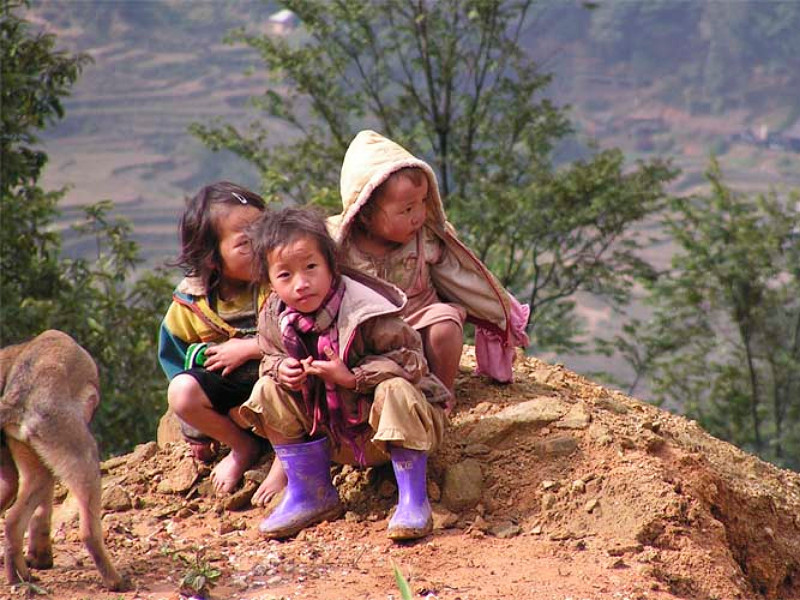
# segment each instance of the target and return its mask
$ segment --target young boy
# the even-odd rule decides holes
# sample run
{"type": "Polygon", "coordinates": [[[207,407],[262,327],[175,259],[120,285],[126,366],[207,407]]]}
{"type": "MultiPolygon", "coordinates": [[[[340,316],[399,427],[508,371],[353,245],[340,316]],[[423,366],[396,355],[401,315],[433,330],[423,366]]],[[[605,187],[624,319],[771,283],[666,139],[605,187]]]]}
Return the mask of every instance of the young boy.
{"type": "Polygon", "coordinates": [[[341,274],[335,261],[336,249],[321,216],[307,209],[287,208],[259,221],[252,236],[263,278],[271,283],[273,292],[259,318],[259,343],[263,353],[260,377],[249,400],[240,407],[238,419],[272,442],[289,481],[280,502],[258,528],[268,538],[286,538],[313,524],[338,516],[342,508],[330,478],[330,450],[337,461],[373,464],[391,458],[399,490],[399,505],[389,524],[388,537],[394,540],[418,539],[432,530],[431,510],[426,491],[426,456],[440,444],[445,424],[443,406],[451,395],[445,386],[428,371],[419,335],[398,316],[406,298],[396,287],[355,273],[341,274]]]}

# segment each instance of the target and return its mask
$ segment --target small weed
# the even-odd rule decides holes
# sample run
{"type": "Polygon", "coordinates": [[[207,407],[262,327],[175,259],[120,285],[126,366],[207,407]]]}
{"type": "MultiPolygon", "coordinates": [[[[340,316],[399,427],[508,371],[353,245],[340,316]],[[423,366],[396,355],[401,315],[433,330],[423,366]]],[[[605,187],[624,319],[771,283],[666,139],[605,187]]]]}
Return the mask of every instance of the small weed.
{"type": "Polygon", "coordinates": [[[45,596],[50,593],[44,588],[30,581],[23,581],[13,586],[13,590],[20,598],[31,598],[38,595],[45,596]]]}
{"type": "Polygon", "coordinates": [[[401,597],[404,600],[412,600],[413,596],[413,593],[408,583],[404,577],[402,573],[395,563],[392,560],[392,566],[395,579],[397,584],[400,591],[401,597]]]}
{"type": "Polygon", "coordinates": [[[175,554],[188,568],[180,583],[180,593],[197,598],[209,598],[211,589],[216,585],[216,581],[221,576],[221,571],[211,566],[205,558],[203,549],[196,549],[194,557],[190,558],[182,554],[175,554]]]}

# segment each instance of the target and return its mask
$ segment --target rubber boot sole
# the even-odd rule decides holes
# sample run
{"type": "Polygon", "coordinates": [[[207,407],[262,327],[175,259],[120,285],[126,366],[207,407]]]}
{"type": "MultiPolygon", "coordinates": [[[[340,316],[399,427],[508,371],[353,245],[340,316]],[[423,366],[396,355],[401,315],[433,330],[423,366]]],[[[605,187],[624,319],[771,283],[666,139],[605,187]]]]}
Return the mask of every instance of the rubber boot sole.
{"type": "Polygon", "coordinates": [[[336,505],[327,510],[302,521],[288,525],[282,528],[274,529],[268,531],[264,531],[259,528],[261,535],[266,539],[285,539],[294,536],[302,530],[325,521],[330,521],[339,518],[344,511],[344,507],[341,503],[337,503],[336,505]]]}
{"type": "Polygon", "coordinates": [[[429,518],[424,527],[420,528],[406,527],[395,526],[387,530],[387,537],[394,541],[406,541],[419,539],[424,537],[431,533],[433,529],[433,525],[432,518],[429,518]]]}

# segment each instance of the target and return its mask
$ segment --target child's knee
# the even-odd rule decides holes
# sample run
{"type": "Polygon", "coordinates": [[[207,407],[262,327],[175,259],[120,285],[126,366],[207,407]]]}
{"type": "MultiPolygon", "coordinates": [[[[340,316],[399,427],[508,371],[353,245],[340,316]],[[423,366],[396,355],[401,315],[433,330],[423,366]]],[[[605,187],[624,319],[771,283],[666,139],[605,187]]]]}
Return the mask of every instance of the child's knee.
{"type": "Polygon", "coordinates": [[[237,419],[247,425],[253,432],[262,437],[271,438],[270,434],[277,433],[282,437],[290,439],[296,439],[304,437],[310,426],[302,417],[302,410],[298,405],[294,397],[270,377],[261,377],[256,383],[250,396],[239,408],[237,419]]]}
{"type": "Polygon", "coordinates": [[[200,388],[195,379],[188,375],[177,375],[170,383],[168,388],[167,395],[168,403],[173,412],[180,415],[198,404],[197,393],[200,388]]]}
{"type": "Polygon", "coordinates": [[[399,416],[406,418],[417,418],[421,415],[426,415],[432,407],[422,392],[412,383],[400,377],[395,377],[379,383],[374,392],[373,412],[386,415],[399,416]]]}
{"type": "Polygon", "coordinates": [[[436,348],[443,348],[460,347],[463,343],[463,328],[458,324],[449,320],[433,324],[429,328],[429,332],[428,336],[431,344],[436,348]]]}

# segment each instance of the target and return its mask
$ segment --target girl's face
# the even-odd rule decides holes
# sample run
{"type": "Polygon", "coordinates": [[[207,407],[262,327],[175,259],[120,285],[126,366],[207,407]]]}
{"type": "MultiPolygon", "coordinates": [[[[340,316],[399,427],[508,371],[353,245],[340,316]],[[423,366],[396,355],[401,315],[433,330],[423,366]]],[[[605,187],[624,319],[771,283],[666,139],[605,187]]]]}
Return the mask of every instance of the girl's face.
{"type": "Polygon", "coordinates": [[[284,246],[280,246],[267,253],[268,270],[269,278],[272,288],[286,305],[302,313],[313,313],[319,308],[330,290],[333,279],[333,274],[315,240],[308,237],[298,237],[284,246]]]}
{"type": "Polygon", "coordinates": [[[259,218],[262,214],[260,210],[252,206],[230,206],[216,216],[216,228],[219,241],[219,253],[221,257],[221,284],[223,288],[251,282],[253,276],[253,256],[251,242],[245,231],[247,227],[259,218]]]}
{"type": "Polygon", "coordinates": [[[384,186],[380,196],[372,200],[376,203],[374,211],[365,224],[368,230],[372,235],[393,243],[404,244],[411,240],[417,232],[424,224],[427,212],[426,202],[428,193],[428,182],[426,178],[421,185],[417,186],[407,177],[401,175],[389,177],[384,186]]]}

